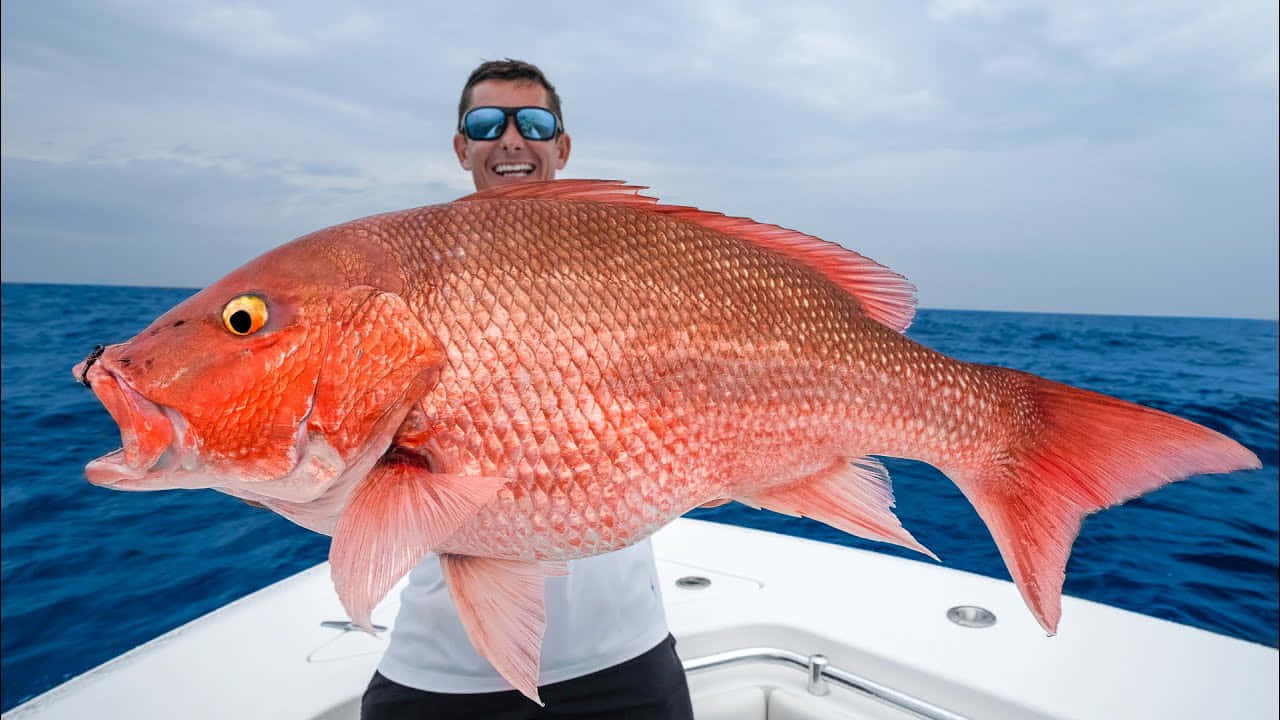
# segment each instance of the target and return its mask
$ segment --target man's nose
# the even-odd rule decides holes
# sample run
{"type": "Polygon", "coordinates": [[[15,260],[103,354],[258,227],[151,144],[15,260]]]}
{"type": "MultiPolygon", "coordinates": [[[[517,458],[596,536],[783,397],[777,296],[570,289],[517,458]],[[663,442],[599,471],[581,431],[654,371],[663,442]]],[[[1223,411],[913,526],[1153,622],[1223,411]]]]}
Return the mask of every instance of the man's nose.
{"type": "Polygon", "coordinates": [[[516,150],[522,147],[524,140],[517,129],[515,117],[508,117],[503,133],[499,139],[501,146],[506,150],[516,150]]]}

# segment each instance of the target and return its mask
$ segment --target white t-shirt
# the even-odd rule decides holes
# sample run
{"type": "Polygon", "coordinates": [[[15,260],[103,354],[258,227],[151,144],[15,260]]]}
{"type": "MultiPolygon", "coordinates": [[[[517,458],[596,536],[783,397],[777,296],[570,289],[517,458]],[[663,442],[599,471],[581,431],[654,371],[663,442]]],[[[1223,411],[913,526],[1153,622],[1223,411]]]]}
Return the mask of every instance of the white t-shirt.
{"type": "MultiPolygon", "coordinates": [[[[545,580],[547,624],[542,646],[539,686],[575,678],[625,662],[655,647],[668,633],[655,562],[649,539],[618,551],[568,562],[569,574],[545,580]]],[[[507,690],[512,688],[472,646],[455,611],[436,556],[431,553],[411,571],[387,650],[377,668],[385,677],[402,685],[427,691],[451,693],[474,693],[507,690]]]]}

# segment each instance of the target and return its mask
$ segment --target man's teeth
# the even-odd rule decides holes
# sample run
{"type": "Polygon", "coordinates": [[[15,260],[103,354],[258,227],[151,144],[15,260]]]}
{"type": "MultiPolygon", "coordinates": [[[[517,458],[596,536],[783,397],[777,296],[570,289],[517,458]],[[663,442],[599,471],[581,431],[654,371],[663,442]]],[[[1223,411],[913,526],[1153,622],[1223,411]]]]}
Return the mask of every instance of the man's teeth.
{"type": "Polygon", "coordinates": [[[532,164],[523,163],[519,164],[502,164],[495,167],[493,172],[505,176],[514,175],[525,176],[532,172],[534,168],[532,164]]]}

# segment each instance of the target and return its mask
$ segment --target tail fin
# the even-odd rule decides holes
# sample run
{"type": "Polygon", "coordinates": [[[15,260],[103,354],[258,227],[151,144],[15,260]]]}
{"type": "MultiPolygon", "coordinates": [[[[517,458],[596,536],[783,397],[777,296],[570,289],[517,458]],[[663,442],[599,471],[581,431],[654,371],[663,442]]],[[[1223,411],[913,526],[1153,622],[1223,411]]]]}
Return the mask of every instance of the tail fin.
{"type": "Polygon", "coordinates": [[[940,468],[957,483],[987,525],[1020,593],[1039,622],[1052,635],[1060,619],[1060,598],[1067,558],[1084,516],[1193,474],[1218,473],[1262,467],[1256,455],[1222,434],[1166,413],[1016,371],[1000,369],[1020,376],[1015,381],[1029,392],[1037,430],[982,468],[940,468]]]}

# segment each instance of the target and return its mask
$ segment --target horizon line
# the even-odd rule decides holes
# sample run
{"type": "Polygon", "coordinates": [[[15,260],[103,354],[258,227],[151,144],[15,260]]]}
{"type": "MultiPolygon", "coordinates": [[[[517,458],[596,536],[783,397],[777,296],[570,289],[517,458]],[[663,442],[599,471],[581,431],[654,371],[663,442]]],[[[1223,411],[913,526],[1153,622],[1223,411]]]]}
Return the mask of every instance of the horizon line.
{"type": "MultiPolygon", "coordinates": [[[[941,307],[935,306],[916,306],[917,310],[948,312],[967,312],[1082,316],[1087,317],[1119,317],[1184,319],[1245,320],[1276,323],[1280,321],[1280,313],[1270,317],[1246,316],[1165,314],[1138,314],[1127,312],[1091,312],[978,308],[941,307]]],[[[166,290],[181,290],[200,291],[203,286],[163,285],[136,285],[120,283],[80,282],[56,282],[0,280],[0,285],[30,285],[149,289],[166,290]]]]}

